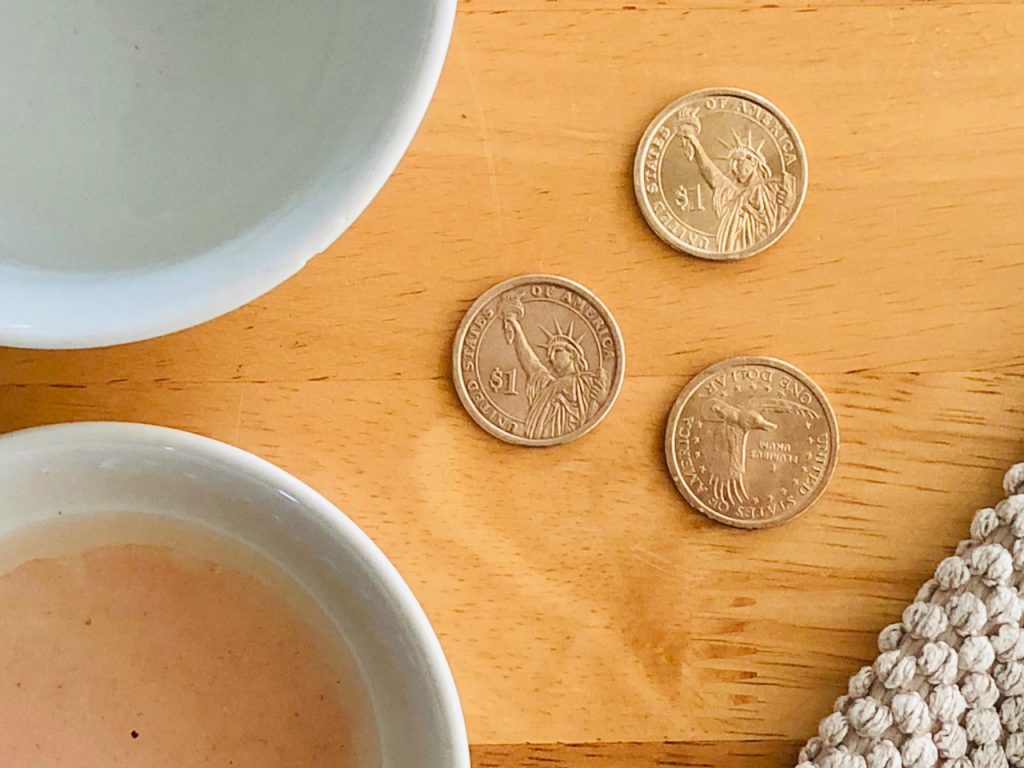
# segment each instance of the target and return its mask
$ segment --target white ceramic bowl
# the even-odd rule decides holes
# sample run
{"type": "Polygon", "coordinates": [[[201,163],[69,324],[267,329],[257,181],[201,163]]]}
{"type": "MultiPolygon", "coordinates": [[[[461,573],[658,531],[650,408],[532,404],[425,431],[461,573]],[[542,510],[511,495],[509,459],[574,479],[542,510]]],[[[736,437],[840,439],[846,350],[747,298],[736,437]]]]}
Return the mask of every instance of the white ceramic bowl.
{"type": "Polygon", "coordinates": [[[388,560],[358,527],[321,496],[285,472],[248,453],[212,440],[169,429],[134,424],[84,423],[37,428],[0,436],[0,535],[53,517],[116,512],[153,513],[199,523],[256,548],[304,587],[338,627],[352,651],[372,700],[383,768],[470,768],[464,723],[452,677],[438,641],[415,598],[388,560]]]}
{"type": "Polygon", "coordinates": [[[449,42],[456,0],[150,0],[103,2],[0,0],[0,345],[45,348],[84,348],[141,340],[195,325],[238,307],[282,282],[335,240],[370,203],[405,151],[432,95],[449,42]]]}

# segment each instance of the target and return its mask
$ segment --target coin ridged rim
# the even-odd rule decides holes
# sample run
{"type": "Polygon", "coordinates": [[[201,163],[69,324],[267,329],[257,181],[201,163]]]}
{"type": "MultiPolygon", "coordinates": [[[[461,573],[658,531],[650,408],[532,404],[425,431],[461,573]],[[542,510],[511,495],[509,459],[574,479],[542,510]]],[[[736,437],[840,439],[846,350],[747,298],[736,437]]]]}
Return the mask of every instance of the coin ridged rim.
{"type": "Polygon", "coordinates": [[[529,274],[502,281],[481,294],[467,310],[457,330],[452,348],[451,362],[454,388],[464,409],[477,424],[491,435],[507,443],[529,447],[549,447],[572,442],[586,435],[603,421],[618,399],[625,376],[625,345],[619,326],[610,310],[594,293],[579,283],[561,276],[546,274],[529,274]],[[469,397],[466,383],[459,362],[462,348],[472,320],[486,304],[513,288],[538,282],[552,283],[577,293],[593,304],[604,317],[614,342],[617,356],[616,372],[612,380],[608,398],[599,410],[596,416],[577,430],[558,437],[539,439],[532,439],[508,433],[495,425],[483,416],[469,397]]]}
{"type": "Polygon", "coordinates": [[[687,383],[674,402],[667,421],[665,435],[665,457],[671,477],[678,491],[692,508],[717,522],[739,529],[754,530],[778,527],[792,521],[804,514],[817,503],[830,485],[836,471],[840,446],[840,437],[836,413],[824,390],[806,373],[788,362],[769,356],[736,356],[711,365],[693,376],[687,383]],[[711,376],[723,370],[750,365],[759,365],[778,369],[796,378],[818,398],[823,408],[832,444],[832,448],[820,482],[815,490],[809,495],[803,508],[793,514],[765,521],[744,521],[725,516],[702,502],[684,482],[676,454],[674,438],[681,413],[696,390],[711,376]]]}
{"type": "Polygon", "coordinates": [[[763,96],[744,89],[724,87],[709,87],[693,91],[673,101],[651,120],[638,145],[633,168],[634,191],[639,209],[648,225],[661,240],[678,252],[710,261],[741,261],[764,251],[780,240],[789,230],[800,214],[809,185],[809,165],[803,140],[793,124],[782,110],[763,96]],[[731,96],[752,101],[773,114],[793,137],[798,158],[803,167],[803,177],[794,209],[784,224],[763,242],[739,252],[727,254],[709,253],[678,242],[654,214],[643,183],[643,159],[654,135],[665,119],[687,101],[712,96],[731,96]]]}

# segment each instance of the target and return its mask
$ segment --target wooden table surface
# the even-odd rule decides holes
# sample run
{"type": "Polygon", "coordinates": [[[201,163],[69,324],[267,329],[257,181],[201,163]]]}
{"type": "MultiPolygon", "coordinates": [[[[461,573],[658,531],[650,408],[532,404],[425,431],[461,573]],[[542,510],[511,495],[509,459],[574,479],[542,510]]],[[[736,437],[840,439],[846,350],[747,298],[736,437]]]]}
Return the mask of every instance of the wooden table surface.
{"type": "Polygon", "coordinates": [[[408,155],[375,203],[341,240],[294,279],[251,305],[199,328],[143,344],[74,354],[0,350],[0,429],[86,419],[138,420],[200,432],[259,453],[312,484],[345,509],[389,554],[418,594],[443,641],[463,698],[476,766],[788,766],[856,668],[873,659],[875,632],[896,618],[934,566],[965,534],[972,511],[998,500],[1001,472],[1024,454],[1024,217],[1021,213],[1024,142],[1024,6],[1016,3],[691,0],[464,0],[440,90],[408,155]],[[666,411],[687,379],[708,364],[737,353],[775,354],[805,369],[827,390],[839,414],[843,443],[836,480],[808,515],[778,530],[747,534],[715,525],[685,507],[664,470],[661,445],[666,411]],[[794,227],[775,248],[739,264],[707,263],[671,252],[646,228],[633,203],[631,170],[634,148],[648,120],[671,99],[696,88],[722,84],[756,90],[784,109],[806,140],[811,178],[806,204],[794,227]],[[602,426],[576,444],[540,451],[507,446],[484,434],[462,411],[449,383],[449,341],[476,295],[500,279],[531,271],[562,273],[591,287],[615,313],[627,342],[628,372],[621,399],[602,426]]]}

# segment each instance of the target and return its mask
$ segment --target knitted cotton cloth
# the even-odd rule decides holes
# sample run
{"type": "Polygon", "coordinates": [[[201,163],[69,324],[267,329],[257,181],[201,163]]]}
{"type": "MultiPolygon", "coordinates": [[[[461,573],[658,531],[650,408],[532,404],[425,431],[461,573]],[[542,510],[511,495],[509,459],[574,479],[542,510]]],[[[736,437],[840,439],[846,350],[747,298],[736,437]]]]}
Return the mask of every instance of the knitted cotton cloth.
{"type": "Polygon", "coordinates": [[[943,560],[902,615],[902,621],[884,628],[878,638],[879,657],[849,680],[848,693],[836,701],[833,713],[820,722],[819,731],[800,752],[800,768],[1024,768],[1024,630],[1022,626],[1024,574],[1024,464],[1018,464],[1006,474],[1004,486],[1007,498],[995,507],[978,511],[971,525],[971,538],[960,543],[954,555],[943,560]]]}

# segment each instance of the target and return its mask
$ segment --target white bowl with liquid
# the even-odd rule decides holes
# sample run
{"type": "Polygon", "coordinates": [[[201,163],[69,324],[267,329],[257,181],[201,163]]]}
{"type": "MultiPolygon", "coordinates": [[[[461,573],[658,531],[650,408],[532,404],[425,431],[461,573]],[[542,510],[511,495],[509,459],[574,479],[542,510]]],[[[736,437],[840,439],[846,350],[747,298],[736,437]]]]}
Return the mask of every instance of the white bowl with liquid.
{"type": "Polygon", "coordinates": [[[269,291],[330,245],[370,203],[405,152],[433,94],[449,42],[457,0],[252,0],[22,1],[0,0],[0,105],[0,345],[39,348],[84,348],[136,341],[187,328],[225,313],[269,291]]]}
{"type": "Polygon", "coordinates": [[[285,472],[251,454],[207,438],[161,427],[116,423],[80,423],[30,429],[0,437],[0,538],[91,516],[152,515],[201,527],[252,550],[312,598],[348,648],[372,706],[371,726],[358,731],[368,743],[356,745],[360,753],[377,756],[371,768],[470,768],[469,753],[463,717],[451,673],[438,641],[416,599],[389,561],[360,529],[327,500],[285,472]]]}

